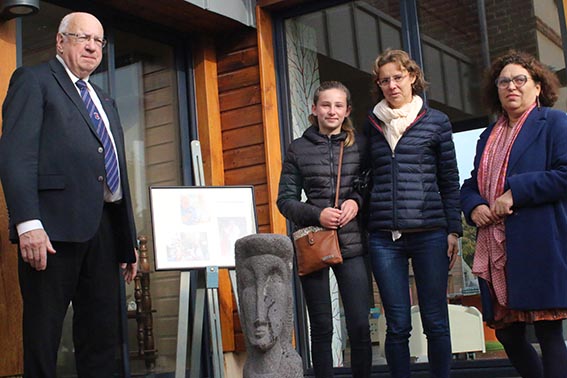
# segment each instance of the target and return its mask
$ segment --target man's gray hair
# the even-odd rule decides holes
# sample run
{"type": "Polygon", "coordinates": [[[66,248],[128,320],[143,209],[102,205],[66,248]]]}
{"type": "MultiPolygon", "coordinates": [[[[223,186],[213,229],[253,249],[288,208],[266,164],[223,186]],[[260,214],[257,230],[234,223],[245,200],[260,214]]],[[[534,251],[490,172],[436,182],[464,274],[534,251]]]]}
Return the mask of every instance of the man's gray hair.
{"type": "Polygon", "coordinates": [[[68,29],[70,22],[72,19],[74,15],[74,13],[70,13],[66,15],[65,15],[61,21],[59,26],[58,31],[60,33],[68,31],[68,29]]]}

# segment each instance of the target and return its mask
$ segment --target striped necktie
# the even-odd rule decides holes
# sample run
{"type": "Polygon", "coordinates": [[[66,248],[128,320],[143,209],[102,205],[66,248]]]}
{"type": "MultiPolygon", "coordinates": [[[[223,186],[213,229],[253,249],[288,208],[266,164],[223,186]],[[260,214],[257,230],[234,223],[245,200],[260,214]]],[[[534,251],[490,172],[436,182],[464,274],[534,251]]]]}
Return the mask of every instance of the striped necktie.
{"type": "Polygon", "coordinates": [[[105,157],[104,155],[106,176],[106,183],[111,193],[115,193],[118,188],[119,188],[120,182],[117,157],[114,147],[102,118],[91,97],[86,83],[82,80],[78,80],[75,85],[80,89],[81,97],[87,109],[90,118],[95,128],[104,149],[105,157]]]}

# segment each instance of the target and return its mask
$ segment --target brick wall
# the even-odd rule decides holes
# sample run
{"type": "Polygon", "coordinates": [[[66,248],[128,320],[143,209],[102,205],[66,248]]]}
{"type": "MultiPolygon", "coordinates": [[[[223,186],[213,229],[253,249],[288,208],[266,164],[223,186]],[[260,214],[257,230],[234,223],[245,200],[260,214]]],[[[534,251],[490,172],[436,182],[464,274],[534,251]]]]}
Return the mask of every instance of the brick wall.
{"type": "MultiPolygon", "coordinates": [[[[481,47],[481,33],[478,12],[477,2],[469,0],[422,0],[418,2],[420,25],[421,36],[428,36],[464,54],[480,66],[482,62],[481,47]]],[[[523,50],[537,55],[536,22],[532,0],[485,0],[485,8],[491,60],[513,48],[523,50]]]]}
{"type": "Polygon", "coordinates": [[[534,12],[533,0],[486,0],[486,10],[491,59],[493,59],[503,54],[508,50],[513,48],[522,50],[537,56],[536,18],[534,12]]]}

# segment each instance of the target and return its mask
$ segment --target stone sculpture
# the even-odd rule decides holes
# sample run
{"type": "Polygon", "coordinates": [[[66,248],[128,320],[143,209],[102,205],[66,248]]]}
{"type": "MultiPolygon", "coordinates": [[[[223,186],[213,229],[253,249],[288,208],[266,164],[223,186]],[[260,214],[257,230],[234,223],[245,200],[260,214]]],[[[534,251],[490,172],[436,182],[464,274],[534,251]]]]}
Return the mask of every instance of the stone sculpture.
{"type": "Polygon", "coordinates": [[[241,321],[248,353],[244,368],[244,378],[303,378],[302,360],[292,345],[291,341],[293,321],[292,278],[292,263],[293,249],[290,239],[284,235],[270,234],[257,234],[238,239],[235,244],[237,285],[241,321]]]}

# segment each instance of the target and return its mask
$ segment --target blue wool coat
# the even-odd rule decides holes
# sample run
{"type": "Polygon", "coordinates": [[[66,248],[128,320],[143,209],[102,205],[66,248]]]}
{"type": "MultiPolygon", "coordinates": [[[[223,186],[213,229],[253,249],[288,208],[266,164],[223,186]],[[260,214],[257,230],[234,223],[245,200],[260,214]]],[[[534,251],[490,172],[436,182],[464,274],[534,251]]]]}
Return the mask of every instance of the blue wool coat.
{"type": "MultiPolygon", "coordinates": [[[[567,308],[567,114],[561,111],[545,108],[535,108],[526,120],[511,150],[506,176],[505,190],[511,189],[514,203],[513,214],[505,219],[507,263],[506,268],[509,308],[521,310],[532,310],[558,308],[567,308]]],[[[473,209],[480,204],[487,204],[486,200],[480,196],[477,181],[478,166],[488,138],[495,125],[491,125],[481,134],[477,146],[474,168],[469,179],[464,182],[461,191],[461,205],[468,223],[473,225],[470,215],[473,209]]],[[[485,296],[483,305],[490,303],[485,296]]],[[[484,313],[490,317],[490,308],[484,313]]]]}

